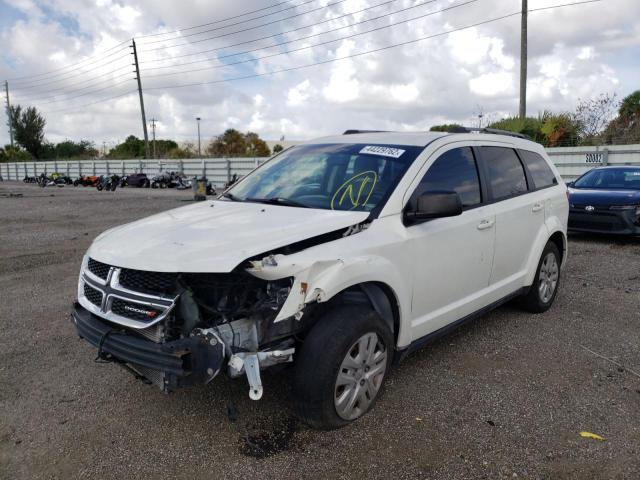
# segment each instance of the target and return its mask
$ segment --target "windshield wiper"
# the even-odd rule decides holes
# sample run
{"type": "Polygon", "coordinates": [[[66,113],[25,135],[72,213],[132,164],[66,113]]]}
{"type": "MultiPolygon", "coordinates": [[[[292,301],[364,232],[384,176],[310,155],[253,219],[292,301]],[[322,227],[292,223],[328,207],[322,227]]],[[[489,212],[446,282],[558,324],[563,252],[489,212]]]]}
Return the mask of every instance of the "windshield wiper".
{"type": "Polygon", "coordinates": [[[312,208],[305,204],[289,199],[281,197],[272,197],[270,198],[246,198],[245,201],[262,203],[279,205],[296,207],[303,208],[312,208]]]}
{"type": "Polygon", "coordinates": [[[232,201],[241,201],[239,198],[235,197],[232,193],[228,192],[225,192],[221,194],[222,197],[227,198],[232,201]]]}

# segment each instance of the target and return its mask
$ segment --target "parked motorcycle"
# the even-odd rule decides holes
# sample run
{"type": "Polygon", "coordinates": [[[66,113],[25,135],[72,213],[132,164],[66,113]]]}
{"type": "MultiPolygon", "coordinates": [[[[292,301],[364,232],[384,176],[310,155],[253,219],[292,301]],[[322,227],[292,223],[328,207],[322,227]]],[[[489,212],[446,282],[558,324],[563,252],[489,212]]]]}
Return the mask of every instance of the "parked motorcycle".
{"type": "Polygon", "coordinates": [[[77,187],[81,185],[81,186],[85,187],[89,186],[93,187],[96,186],[98,181],[99,177],[95,176],[83,176],[73,181],[73,185],[77,187]]]}
{"type": "Polygon", "coordinates": [[[112,175],[110,176],[100,176],[100,177],[96,185],[97,190],[100,191],[104,190],[107,191],[115,191],[117,187],[121,182],[121,178],[117,175],[112,175]]]}
{"type": "Polygon", "coordinates": [[[120,186],[128,186],[140,188],[148,188],[151,183],[149,179],[146,174],[142,173],[134,173],[136,174],[131,174],[123,178],[120,183],[120,186]]]}

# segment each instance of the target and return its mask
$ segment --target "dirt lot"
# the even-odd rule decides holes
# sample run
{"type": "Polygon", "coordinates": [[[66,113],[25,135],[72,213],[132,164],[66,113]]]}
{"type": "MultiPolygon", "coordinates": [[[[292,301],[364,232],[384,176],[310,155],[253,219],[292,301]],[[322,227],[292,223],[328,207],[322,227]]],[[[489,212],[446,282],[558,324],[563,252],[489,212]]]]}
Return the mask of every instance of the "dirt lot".
{"type": "Polygon", "coordinates": [[[80,259],[94,237],[106,228],[187,203],[187,192],[140,190],[121,190],[111,193],[73,187],[41,189],[36,186],[0,182],[0,396],[0,479],[76,478],[353,478],[638,478],[640,474],[640,378],[630,371],[640,372],[640,242],[595,238],[571,238],[569,261],[555,306],[544,315],[529,315],[507,305],[412,356],[389,376],[387,387],[375,410],[353,425],[335,432],[315,432],[289,417],[287,383],[281,375],[265,378],[265,398],[257,404],[249,400],[246,382],[217,378],[210,386],[163,395],[157,388],[144,385],[116,366],[94,363],[95,349],[77,338],[68,315],[74,298],[80,259]],[[607,439],[602,442],[579,437],[581,431],[595,432],[607,439]],[[629,368],[621,368],[586,351],[582,345],[629,368]],[[229,421],[228,406],[238,410],[237,422],[229,421]]]}

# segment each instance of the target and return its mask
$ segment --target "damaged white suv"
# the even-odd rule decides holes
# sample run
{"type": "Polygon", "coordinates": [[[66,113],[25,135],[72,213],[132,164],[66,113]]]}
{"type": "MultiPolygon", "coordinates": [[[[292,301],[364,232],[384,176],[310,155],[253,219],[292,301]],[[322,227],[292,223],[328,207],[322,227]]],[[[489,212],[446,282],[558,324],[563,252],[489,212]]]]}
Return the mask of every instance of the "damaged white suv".
{"type": "Polygon", "coordinates": [[[317,428],[334,428],[359,418],[372,407],[393,362],[438,336],[516,296],[529,311],[542,312],[551,306],[559,286],[561,266],[565,260],[568,205],[564,183],[539,144],[493,131],[454,133],[398,133],[349,131],[342,135],[324,138],[286,150],[252,172],[217,199],[173,210],[109,230],[97,237],[83,260],[73,318],[78,334],[97,348],[99,357],[116,362],[165,391],[188,385],[207,384],[222,371],[232,377],[246,375],[251,399],[262,398],[261,369],[290,361],[295,409],[302,420],[317,428]]]}

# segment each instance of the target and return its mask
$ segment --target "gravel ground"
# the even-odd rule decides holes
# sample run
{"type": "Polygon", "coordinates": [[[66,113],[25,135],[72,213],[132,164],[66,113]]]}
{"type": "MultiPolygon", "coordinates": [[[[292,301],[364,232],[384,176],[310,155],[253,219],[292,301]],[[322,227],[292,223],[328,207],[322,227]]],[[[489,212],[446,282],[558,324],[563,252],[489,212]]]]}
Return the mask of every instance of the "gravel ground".
{"type": "Polygon", "coordinates": [[[542,315],[525,314],[509,304],[416,353],[390,374],[385,392],[373,411],[349,427],[333,432],[315,432],[289,417],[287,384],[282,374],[266,376],[264,399],[258,403],[249,401],[246,381],[218,378],[208,387],[184,390],[166,396],[154,387],[144,385],[116,366],[94,363],[95,349],[77,338],[68,316],[74,298],[80,259],[94,237],[106,228],[189,202],[189,192],[124,189],[111,193],[73,187],[42,189],[34,185],[0,182],[0,294],[3,306],[0,316],[0,479],[73,478],[279,478],[427,478],[450,479],[487,478],[638,478],[640,474],[640,378],[632,373],[640,370],[640,242],[588,237],[570,238],[570,257],[554,308],[542,315]],[[588,352],[581,345],[625,365],[621,368],[588,352]],[[579,437],[581,430],[604,436],[604,442],[579,437]],[[237,409],[237,422],[229,421],[228,408],[237,409]]]}

